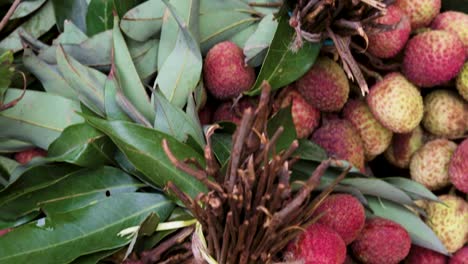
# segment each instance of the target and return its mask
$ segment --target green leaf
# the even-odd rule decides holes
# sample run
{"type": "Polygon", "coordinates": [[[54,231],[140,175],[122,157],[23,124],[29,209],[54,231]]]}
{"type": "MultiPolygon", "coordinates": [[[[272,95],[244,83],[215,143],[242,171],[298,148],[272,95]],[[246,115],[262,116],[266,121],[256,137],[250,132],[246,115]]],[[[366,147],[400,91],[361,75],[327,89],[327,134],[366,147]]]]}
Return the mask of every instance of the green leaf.
{"type": "Polygon", "coordinates": [[[0,241],[0,262],[5,264],[14,263],[26,263],[33,259],[37,263],[48,263],[52,260],[56,263],[68,263],[82,255],[109,249],[121,247],[129,243],[132,238],[118,236],[119,231],[138,225],[152,212],[156,212],[162,221],[168,217],[175,206],[163,196],[158,194],[149,194],[135,193],[116,196],[101,201],[93,205],[66,213],[54,215],[49,218],[43,219],[18,228],[7,234],[0,241]]]}
{"type": "Polygon", "coordinates": [[[156,109],[156,118],[154,124],[154,129],[161,131],[170,135],[182,142],[186,142],[188,136],[191,135],[197,142],[200,146],[204,146],[204,137],[203,133],[202,128],[198,122],[192,118],[186,113],[181,109],[177,107],[172,104],[158,91],[154,92],[154,97],[156,109]]]}
{"type": "Polygon", "coordinates": [[[289,26],[287,14],[280,17],[275,35],[266,56],[265,60],[258,76],[256,82],[251,90],[246,93],[249,95],[259,94],[261,84],[264,80],[268,81],[274,91],[275,90],[289,84],[295,81],[308,71],[314,63],[319,53],[321,45],[308,42],[304,42],[304,45],[296,52],[291,51],[291,46],[294,41],[295,36],[295,32],[293,28],[289,26]]]}
{"type": "Polygon", "coordinates": [[[291,107],[287,107],[282,109],[275,114],[268,122],[268,126],[267,130],[270,137],[273,136],[279,127],[283,127],[283,132],[280,136],[277,142],[276,147],[276,152],[278,153],[283,150],[287,149],[291,144],[297,137],[294,124],[292,118],[291,111],[291,107]]]}
{"type": "Polygon", "coordinates": [[[300,139],[299,142],[299,148],[296,150],[295,155],[299,156],[301,160],[307,160],[311,161],[320,162],[328,158],[326,151],[318,145],[309,140],[305,139],[300,139]]]}
{"type": "Polygon", "coordinates": [[[117,94],[121,89],[118,84],[115,78],[113,71],[109,75],[106,80],[104,91],[105,108],[106,116],[107,120],[113,120],[132,121],[127,115],[120,107],[117,102],[117,94]]]}
{"type": "Polygon", "coordinates": [[[71,21],[67,20],[64,23],[64,30],[57,38],[54,42],[58,44],[79,44],[88,39],[88,36],[71,21]]]}
{"type": "Polygon", "coordinates": [[[10,18],[10,20],[16,19],[28,16],[41,7],[46,1],[47,0],[32,0],[30,1],[23,1],[18,5],[13,14],[10,18]]]}
{"type": "Polygon", "coordinates": [[[245,44],[243,50],[246,57],[245,60],[251,67],[256,67],[261,65],[265,57],[269,47],[272,41],[278,25],[278,21],[274,20],[274,16],[271,14],[264,17],[260,22],[256,31],[250,37],[245,44]]]}
{"type": "MultiPolygon", "coordinates": [[[[82,122],[84,121],[76,112],[80,111],[79,103],[59,96],[42,92],[28,90],[22,99],[13,108],[0,112],[0,122],[2,125],[0,132],[0,138],[6,138],[17,139],[23,141],[30,142],[39,147],[45,149],[57,138],[58,138],[64,129],[70,125],[82,122]]],[[[6,94],[5,100],[8,101],[17,98],[23,92],[18,89],[9,89],[6,94]]]]}
{"type": "Polygon", "coordinates": [[[468,0],[445,0],[443,1],[442,2],[442,9],[446,11],[450,10],[455,11],[457,11],[465,13],[465,14],[468,13],[468,0]]]}
{"type": "Polygon", "coordinates": [[[160,43],[158,39],[150,39],[144,42],[138,42],[129,40],[128,42],[130,53],[133,59],[134,64],[140,78],[140,79],[145,80],[150,77],[154,75],[157,71],[157,63],[159,44],[160,43]]]}
{"type": "Polygon", "coordinates": [[[164,133],[132,123],[120,121],[112,121],[110,122],[96,118],[90,117],[86,117],[89,123],[109,136],[133,165],[158,187],[164,187],[168,181],[171,181],[191,197],[194,197],[200,193],[206,191],[205,186],[193,177],[175,168],[169,159],[161,146],[162,139],[166,139],[171,150],[176,157],[180,160],[187,158],[195,158],[200,164],[204,164],[204,160],[202,156],[188,146],[180,142],[174,138],[164,133]]]}
{"type": "Polygon", "coordinates": [[[0,55],[0,77],[1,75],[0,84],[0,104],[3,103],[3,98],[6,91],[10,86],[12,77],[13,77],[14,73],[14,68],[12,64],[13,62],[13,54],[11,51],[7,51],[0,55]]]}
{"type": "Polygon", "coordinates": [[[0,230],[10,228],[16,227],[27,223],[37,218],[37,216],[41,213],[36,212],[31,214],[30,214],[21,218],[17,219],[13,221],[1,220],[0,218],[0,230]]]}
{"type": "MultiPolygon", "coordinates": [[[[258,12],[267,15],[272,14],[278,11],[279,7],[268,7],[254,6],[253,9],[258,12]]],[[[247,3],[269,4],[273,4],[274,3],[276,4],[280,1],[274,0],[241,0],[247,3]]]]}
{"type": "Polygon", "coordinates": [[[217,1],[209,0],[200,0],[200,13],[203,14],[214,11],[238,10],[241,11],[246,12],[250,12],[253,10],[248,4],[238,0],[215,0],[217,1]]]}
{"type": "Polygon", "coordinates": [[[26,31],[35,38],[38,38],[51,29],[55,24],[54,12],[51,1],[49,1],[43,6],[32,16],[24,23],[18,27],[6,37],[0,41],[0,52],[8,50],[15,52],[19,51],[23,49],[19,33],[22,31],[26,31]]]}
{"type": "MultiPolygon", "coordinates": [[[[198,28],[198,0],[192,0],[190,1],[182,0],[187,3],[183,5],[190,11],[189,16],[189,20],[184,20],[176,14],[175,8],[167,4],[172,16],[176,20],[179,27],[176,44],[160,68],[155,83],[167,99],[173,104],[182,108],[187,101],[188,97],[195,89],[200,79],[202,68],[202,59],[196,35],[194,28],[198,28]]],[[[158,59],[165,54],[161,52],[166,42],[163,34],[160,39],[164,40],[160,43],[159,50],[158,59]]],[[[167,30],[165,24],[163,26],[163,33],[167,30]]]]}
{"type": "Polygon", "coordinates": [[[443,254],[448,254],[447,250],[435,234],[418,216],[405,207],[399,204],[390,201],[369,196],[367,197],[369,206],[377,217],[378,216],[395,221],[401,225],[407,230],[411,237],[413,244],[430,249],[443,254]]]}
{"type": "Polygon", "coordinates": [[[34,147],[34,145],[30,143],[21,141],[19,140],[12,139],[0,138],[0,153],[12,153],[17,152],[34,147]]]}
{"type": "Polygon", "coordinates": [[[231,155],[232,143],[232,135],[227,133],[214,133],[211,138],[213,151],[215,155],[222,167],[228,162],[231,155]]]}
{"type": "Polygon", "coordinates": [[[114,19],[113,40],[114,56],[114,60],[116,71],[116,76],[119,84],[123,91],[123,93],[128,99],[147,120],[154,120],[155,113],[145,89],[141,82],[124,39],[118,25],[119,25],[117,16],[114,19]]]}
{"type": "Polygon", "coordinates": [[[63,31],[64,27],[64,21],[69,20],[71,21],[79,28],[84,32],[87,32],[86,27],[86,16],[88,9],[88,0],[73,0],[69,1],[57,0],[52,0],[50,1],[53,5],[54,12],[57,23],[57,26],[60,31],[63,31]]]}
{"type": "Polygon", "coordinates": [[[89,2],[88,11],[86,16],[86,20],[87,34],[90,36],[94,35],[100,32],[108,30],[113,28],[113,16],[112,12],[114,8],[114,0],[92,0],[89,2]]]}
{"type": "Polygon", "coordinates": [[[145,41],[151,38],[157,34],[161,29],[163,21],[163,17],[165,9],[164,3],[160,0],[148,0],[130,10],[122,17],[120,25],[121,30],[129,37],[135,40],[140,41],[145,41]]]}
{"type": "Polygon", "coordinates": [[[390,184],[399,188],[407,193],[411,198],[415,200],[418,199],[425,199],[435,201],[439,201],[439,200],[436,195],[435,195],[423,185],[415,181],[406,178],[398,177],[388,177],[386,178],[382,178],[382,179],[390,184]]]}
{"type": "Polygon", "coordinates": [[[80,101],[95,113],[103,117],[105,112],[104,99],[104,87],[106,76],[102,73],[94,69],[85,66],[66,54],[61,45],[57,49],[57,61],[59,70],[68,84],[78,93],[78,97],[80,101]]]}
{"type": "Polygon", "coordinates": [[[67,212],[88,206],[92,203],[123,193],[135,192],[139,188],[144,187],[144,185],[119,169],[111,167],[101,167],[96,169],[83,169],[70,174],[65,178],[52,185],[19,197],[9,202],[3,204],[0,208],[2,219],[13,220],[26,215],[43,208],[47,214],[54,214],[67,212]]]}
{"type": "MultiPolygon", "coordinates": [[[[17,166],[18,168],[19,163],[12,159],[8,158],[4,156],[0,156],[0,185],[3,185],[3,187],[7,186],[10,180],[10,176],[15,169],[17,166]]],[[[4,188],[0,188],[0,190],[2,189],[4,188]]]]}
{"type": "Polygon", "coordinates": [[[59,138],[51,144],[48,150],[48,155],[49,159],[54,161],[65,162],[84,167],[95,167],[108,164],[113,164],[113,156],[115,147],[111,140],[105,135],[87,124],[83,123],[70,126],[65,129],[59,138]]]}
{"type": "Polygon", "coordinates": [[[246,28],[240,31],[229,38],[229,41],[231,41],[241,48],[242,49],[244,48],[247,41],[255,32],[257,30],[259,23],[256,22],[250,25],[246,28]]]}
{"type": "Polygon", "coordinates": [[[95,264],[102,263],[99,261],[116,253],[121,249],[119,247],[118,249],[108,250],[98,252],[89,254],[87,255],[81,256],[70,263],[72,264],[95,264]]]}

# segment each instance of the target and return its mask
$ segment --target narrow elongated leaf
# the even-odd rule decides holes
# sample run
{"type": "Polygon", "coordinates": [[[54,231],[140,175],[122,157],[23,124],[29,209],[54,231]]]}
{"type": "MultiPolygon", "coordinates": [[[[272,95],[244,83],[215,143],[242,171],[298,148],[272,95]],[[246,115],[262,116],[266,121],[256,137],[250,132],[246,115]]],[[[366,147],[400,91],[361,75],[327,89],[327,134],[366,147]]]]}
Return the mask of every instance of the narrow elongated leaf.
{"type": "Polygon", "coordinates": [[[200,0],[200,13],[203,14],[213,11],[214,11],[237,10],[247,12],[251,12],[253,9],[246,3],[242,1],[234,0],[224,0],[220,1],[206,0],[200,0]]]}
{"type": "Polygon", "coordinates": [[[163,139],[166,139],[171,150],[178,159],[183,160],[186,158],[195,158],[200,164],[204,164],[203,157],[188,146],[184,144],[164,133],[132,123],[120,121],[113,121],[109,122],[101,119],[90,117],[86,117],[87,121],[93,126],[107,134],[125,155],[132,164],[150,180],[157,186],[162,187],[170,181],[177,185],[180,189],[193,198],[200,193],[206,191],[205,186],[193,177],[175,168],[162,148],[161,143],[163,139]]]}
{"type": "Polygon", "coordinates": [[[115,17],[113,34],[114,61],[116,69],[116,76],[119,84],[122,89],[124,94],[128,99],[140,112],[147,120],[154,120],[155,113],[145,89],[141,82],[124,39],[118,25],[119,25],[117,16],[115,17]]]}
{"type": "Polygon", "coordinates": [[[79,100],[95,113],[101,116],[105,116],[104,95],[104,87],[106,76],[102,73],[94,69],[85,66],[66,54],[63,48],[60,45],[57,49],[57,61],[59,70],[67,82],[78,94],[79,100]]]}
{"type": "Polygon", "coordinates": [[[251,67],[256,67],[261,65],[272,41],[278,25],[278,21],[274,20],[274,16],[271,14],[264,17],[260,22],[256,31],[251,36],[247,41],[243,49],[246,57],[245,60],[251,67]]]}
{"type": "Polygon", "coordinates": [[[150,77],[157,72],[157,63],[159,44],[160,43],[158,39],[150,39],[144,42],[128,41],[129,49],[131,55],[133,59],[138,74],[142,80],[144,80],[150,77]]]}
{"type": "Polygon", "coordinates": [[[0,156],[0,187],[2,184],[4,188],[5,187],[7,186],[10,180],[10,176],[15,169],[19,164],[15,160],[8,158],[4,156],[0,156]]]}
{"type": "Polygon", "coordinates": [[[36,263],[48,263],[52,260],[56,263],[68,263],[82,255],[123,246],[130,242],[131,238],[116,235],[122,230],[140,224],[150,213],[154,212],[164,221],[170,214],[175,206],[163,196],[158,194],[148,194],[136,193],[116,196],[100,201],[94,205],[62,214],[53,215],[49,218],[39,220],[16,229],[4,236],[0,243],[0,262],[5,264],[12,263],[26,263],[33,258],[36,263]]]}
{"type": "Polygon", "coordinates": [[[135,40],[140,41],[145,41],[151,38],[157,34],[161,29],[165,7],[164,3],[160,0],[150,0],[144,2],[130,10],[122,17],[120,25],[121,29],[126,35],[135,40]]]}
{"type": "Polygon", "coordinates": [[[86,16],[88,9],[88,4],[87,0],[76,0],[70,1],[56,0],[52,0],[47,2],[53,3],[54,12],[55,16],[57,22],[57,26],[60,31],[63,31],[64,27],[64,21],[69,20],[71,21],[79,28],[84,32],[87,32],[86,27],[86,16]]]}
{"type": "Polygon", "coordinates": [[[13,221],[1,220],[0,218],[0,230],[9,228],[13,228],[27,223],[35,219],[40,213],[38,212],[34,212],[36,213],[33,213],[18,219],[16,219],[13,221]]]}
{"type": "Polygon", "coordinates": [[[47,214],[54,214],[67,212],[90,205],[90,204],[108,197],[124,193],[134,192],[145,185],[117,168],[109,167],[102,167],[94,169],[83,169],[70,174],[65,178],[54,184],[45,188],[24,195],[4,204],[0,207],[0,211],[3,219],[13,220],[38,210],[42,206],[47,214]]]}
{"type": "Polygon", "coordinates": [[[23,1],[18,5],[10,19],[11,20],[24,17],[29,15],[41,7],[46,1],[47,0],[33,0],[29,1],[23,1]]]}
{"type": "Polygon", "coordinates": [[[213,135],[212,135],[211,139],[212,143],[213,151],[215,155],[222,167],[227,163],[229,159],[231,154],[232,144],[232,136],[231,134],[223,133],[217,133],[213,135]]]}
{"type": "MultiPolygon", "coordinates": [[[[253,6],[253,9],[256,11],[266,15],[272,14],[278,11],[279,7],[280,6],[274,6],[272,5],[271,7],[263,6],[253,6]]],[[[241,0],[247,3],[263,4],[276,4],[280,3],[276,0],[241,0]]]]}
{"type": "Polygon", "coordinates": [[[79,44],[88,39],[88,36],[71,21],[67,20],[65,21],[64,22],[64,30],[57,38],[54,42],[57,44],[79,44]]]}
{"type": "Polygon", "coordinates": [[[199,123],[181,110],[181,109],[171,104],[160,92],[156,91],[155,95],[156,117],[154,124],[154,129],[161,131],[170,135],[182,142],[186,142],[188,135],[191,135],[197,142],[200,146],[204,146],[204,138],[202,129],[199,123]]]}
{"type": "MultiPolygon", "coordinates": [[[[80,111],[79,103],[59,96],[37,91],[26,91],[25,96],[13,108],[0,112],[0,122],[2,125],[0,132],[0,138],[6,138],[17,139],[23,141],[30,142],[39,147],[46,149],[61,133],[67,126],[78,123],[83,122],[83,119],[75,112],[80,111]]],[[[12,100],[19,97],[22,91],[18,89],[9,89],[6,94],[5,101],[12,100]]]]}
{"type": "Polygon", "coordinates": [[[283,132],[280,136],[278,140],[276,145],[276,149],[277,153],[283,150],[288,148],[291,144],[297,137],[294,124],[292,118],[291,111],[291,107],[287,107],[282,109],[271,118],[268,123],[268,135],[273,136],[275,132],[280,128],[278,127],[283,127],[283,132]]]}
{"type": "Polygon", "coordinates": [[[289,19],[287,15],[282,15],[279,20],[277,29],[271,45],[267,53],[265,60],[253,88],[246,93],[252,95],[260,93],[260,89],[261,83],[265,80],[269,82],[273,90],[277,89],[291,83],[299,78],[309,70],[314,63],[318,55],[321,44],[313,44],[309,42],[304,42],[304,45],[296,53],[292,49],[292,43],[294,42],[295,32],[293,28],[289,26],[289,19]]]}
{"type": "Polygon", "coordinates": [[[10,153],[17,152],[30,148],[34,147],[34,145],[28,142],[24,142],[19,140],[12,139],[0,138],[0,153],[10,153]]]}
{"type": "Polygon", "coordinates": [[[255,33],[255,32],[258,27],[259,22],[254,22],[254,23],[250,25],[246,28],[240,31],[229,38],[229,41],[231,41],[241,48],[242,49],[244,48],[247,41],[251,36],[251,35],[255,33]]]}
{"type": "Polygon", "coordinates": [[[2,76],[0,80],[0,103],[4,102],[3,101],[3,98],[6,91],[10,86],[12,77],[13,77],[14,72],[14,68],[12,64],[13,62],[13,54],[11,51],[7,51],[0,55],[0,76],[2,76]]]}
{"type": "Polygon", "coordinates": [[[110,29],[112,29],[113,25],[113,16],[112,11],[114,8],[114,0],[91,0],[88,7],[88,11],[86,16],[86,20],[87,32],[89,36],[91,36],[103,31],[110,29]]]}
{"type": "Polygon", "coordinates": [[[106,118],[109,120],[115,120],[132,121],[127,115],[120,107],[117,102],[116,98],[118,91],[120,88],[115,78],[113,71],[111,72],[106,80],[104,93],[105,99],[105,106],[106,118]]]}
{"type": "Polygon", "coordinates": [[[389,177],[381,179],[399,188],[404,191],[411,197],[416,200],[417,199],[426,199],[434,201],[439,201],[439,200],[436,195],[435,195],[423,185],[415,181],[410,180],[410,179],[399,177],[389,177]]]}
{"type": "Polygon", "coordinates": [[[88,167],[95,167],[114,163],[112,158],[115,148],[115,146],[109,138],[104,134],[85,123],[70,126],[65,129],[59,138],[51,144],[48,150],[49,159],[56,161],[71,163],[79,166],[88,167]]]}
{"type": "Polygon", "coordinates": [[[302,139],[300,140],[299,141],[299,148],[296,150],[295,155],[299,156],[300,159],[305,160],[320,162],[324,160],[328,157],[324,149],[319,146],[311,141],[306,139],[302,139]]]}
{"type": "Polygon", "coordinates": [[[107,250],[89,254],[87,255],[81,256],[70,263],[72,264],[96,264],[100,263],[100,260],[102,260],[118,252],[121,249],[114,249],[112,250],[107,250]]]}
{"type": "Polygon", "coordinates": [[[54,12],[51,1],[47,1],[45,5],[40,8],[35,14],[19,27],[18,27],[11,33],[7,37],[0,41],[0,51],[10,50],[14,52],[20,51],[23,47],[21,42],[19,33],[22,31],[26,31],[35,38],[38,38],[51,29],[55,24],[54,12]]]}
{"type": "Polygon", "coordinates": [[[431,229],[415,214],[405,207],[399,204],[383,199],[367,196],[369,206],[375,215],[395,221],[404,227],[410,235],[413,243],[419,246],[434,250],[443,254],[448,254],[448,252],[442,243],[431,229]]]}

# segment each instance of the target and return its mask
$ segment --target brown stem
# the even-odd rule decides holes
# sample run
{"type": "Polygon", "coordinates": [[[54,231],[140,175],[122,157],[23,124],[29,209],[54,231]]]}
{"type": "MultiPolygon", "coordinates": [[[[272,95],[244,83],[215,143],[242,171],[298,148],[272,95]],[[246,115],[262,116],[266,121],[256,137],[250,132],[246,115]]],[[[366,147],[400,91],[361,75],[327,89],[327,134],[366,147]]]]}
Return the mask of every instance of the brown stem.
{"type": "Polygon", "coordinates": [[[27,86],[27,80],[26,75],[22,72],[18,72],[22,75],[23,79],[23,89],[21,95],[17,98],[8,103],[0,105],[0,111],[3,111],[13,107],[23,98],[26,92],[27,86]]]}
{"type": "Polygon", "coordinates": [[[0,31],[4,28],[15,11],[19,4],[20,4],[21,0],[15,0],[8,11],[0,22],[0,31]]]}
{"type": "Polygon", "coordinates": [[[187,227],[182,229],[174,235],[168,239],[163,242],[158,246],[152,250],[147,252],[144,252],[141,259],[143,263],[154,263],[160,260],[163,254],[169,250],[169,249],[178,244],[180,244],[188,237],[193,233],[194,229],[193,227],[187,227]]]}

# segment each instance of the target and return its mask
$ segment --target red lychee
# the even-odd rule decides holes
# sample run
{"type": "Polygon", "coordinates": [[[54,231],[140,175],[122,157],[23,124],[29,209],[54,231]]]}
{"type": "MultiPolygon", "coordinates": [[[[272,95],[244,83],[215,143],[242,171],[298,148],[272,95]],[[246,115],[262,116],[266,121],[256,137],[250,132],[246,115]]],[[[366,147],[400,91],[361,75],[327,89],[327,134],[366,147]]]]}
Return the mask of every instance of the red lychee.
{"type": "Polygon", "coordinates": [[[251,88],[255,81],[255,72],[253,68],[245,65],[243,52],[234,42],[225,41],[217,44],[210,49],[205,58],[203,68],[203,73],[205,85],[209,92],[217,99],[223,99],[234,98],[238,96],[243,92],[251,88]]]}
{"type": "Polygon", "coordinates": [[[320,57],[315,63],[311,69],[295,83],[298,90],[310,104],[321,111],[334,112],[341,110],[348,98],[349,92],[349,83],[344,71],[336,62],[326,57],[320,57]]]}
{"type": "Polygon", "coordinates": [[[451,183],[459,190],[465,193],[468,193],[468,139],[465,139],[457,148],[451,158],[449,165],[449,178],[451,183]]]}
{"type": "Polygon", "coordinates": [[[413,245],[407,258],[405,261],[405,264],[443,264],[447,263],[447,257],[444,255],[426,248],[421,247],[414,245],[413,245]]]}
{"type": "Polygon", "coordinates": [[[410,17],[411,25],[411,29],[415,30],[429,25],[434,18],[439,14],[441,7],[441,0],[398,0],[394,3],[410,17]]]}
{"type": "Polygon", "coordinates": [[[411,239],[407,231],[400,225],[390,220],[379,218],[373,218],[366,221],[366,223],[362,231],[356,240],[351,244],[351,248],[355,257],[362,262],[366,264],[396,264],[403,260],[409,253],[411,245],[411,239]]]}
{"type": "Polygon", "coordinates": [[[310,227],[288,246],[288,253],[292,259],[300,261],[305,264],[340,264],[344,263],[346,256],[346,245],[340,236],[332,229],[326,226],[317,223],[310,226],[310,227]]]}
{"type": "Polygon", "coordinates": [[[368,34],[369,43],[368,48],[369,53],[379,58],[389,58],[393,57],[399,53],[403,48],[408,40],[411,32],[411,27],[409,17],[399,8],[393,5],[388,7],[387,12],[383,17],[376,19],[376,23],[388,25],[396,25],[395,29],[388,31],[371,34],[368,34]]]}
{"type": "Polygon", "coordinates": [[[253,108],[255,105],[250,98],[243,98],[235,104],[231,101],[224,102],[218,106],[214,113],[212,118],[212,122],[214,123],[222,121],[227,121],[232,122],[238,125],[241,121],[243,112],[248,108],[253,108]]]}
{"type": "Polygon", "coordinates": [[[468,246],[464,246],[464,247],[458,250],[453,256],[450,260],[449,264],[468,264],[468,246]]]}
{"type": "Polygon", "coordinates": [[[433,30],[421,33],[409,40],[406,47],[402,66],[404,75],[414,84],[421,87],[431,87],[443,84],[457,76],[461,69],[465,60],[465,52],[463,44],[457,36],[450,32],[439,30],[433,30]]]}
{"type": "Polygon", "coordinates": [[[28,149],[17,153],[14,155],[14,159],[19,163],[23,165],[26,164],[36,157],[43,157],[47,156],[47,152],[45,150],[38,148],[31,148],[33,149],[28,149]]]}
{"type": "Polygon", "coordinates": [[[455,11],[447,11],[438,15],[431,24],[431,28],[437,30],[443,30],[448,31],[457,35],[464,45],[465,51],[466,56],[468,56],[468,15],[464,13],[455,11]]]}
{"type": "Polygon", "coordinates": [[[314,216],[321,216],[317,222],[331,228],[336,231],[347,245],[356,239],[364,226],[365,222],[365,212],[363,206],[358,199],[351,195],[347,194],[334,194],[327,197],[314,212],[314,216]]]}

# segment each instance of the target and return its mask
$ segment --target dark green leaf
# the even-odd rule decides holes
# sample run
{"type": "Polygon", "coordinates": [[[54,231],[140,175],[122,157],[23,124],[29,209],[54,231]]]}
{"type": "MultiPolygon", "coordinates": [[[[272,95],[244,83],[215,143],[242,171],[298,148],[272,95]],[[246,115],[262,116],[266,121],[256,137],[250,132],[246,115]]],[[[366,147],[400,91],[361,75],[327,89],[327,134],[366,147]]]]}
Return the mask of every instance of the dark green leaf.
{"type": "Polygon", "coordinates": [[[291,47],[295,37],[295,32],[293,28],[289,26],[287,14],[280,17],[275,35],[266,56],[265,60],[253,88],[246,93],[252,95],[260,93],[260,88],[261,84],[265,79],[271,85],[273,90],[275,90],[291,83],[299,78],[309,70],[314,63],[319,53],[321,44],[314,44],[307,42],[296,52],[291,51],[291,47]]]}
{"type": "Polygon", "coordinates": [[[113,25],[113,16],[112,12],[114,8],[114,0],[92,0],[89,2],[88,11],[86,17],[86,21],[87,33],[89,37],[103,31],[110,29],[112,29],[113,25]]]}
{"type": "Polygon", "coordinates": [[[66,213],[53,215],[49,218],[40,220],[18,228],[4,236],[0,243],[0,262],[7,264],[26,263],[33,259],[37,263],[48,263],[52,260],[56,263],[68,263],[82,255],[109,249],[121,247],[129,243],[132,238],[119,236],[119,232],[127,228],[139,225],[151,212],[156,212],[161,220],[165,220],[170,214],[173,209],[174,205],[163,196],[158,194],[149,194],[136,193],[132,194],[124,194],[100,201],[94,205],[86,207],[66,213]]]}
{"type": "Polygon", "coordinates": [[[150,0],[144,2],[141,4],[128,11],[122,18],[120,26],[122,30],[126,35],[135,40],[140,41],[145,41],[151,38],[157,34],[161,29],[163,21],[163,17],[165,9],[166,9],[164,3],[160,0],[150,0]]]}
{"type": "Polygon", "coordinates": [[[122,89],[118,85],[112,70],[108,77],[107,77],[104,90],[105,106],[106,118],[109,120],[113,120],[132,121],[123,110],[119,106],[116,99],[118,91],[122,89]]]}
{"type": "Polygon", "coordinates": [[[33,213],[18,219],[12,221],[4,220],[0,219],[0,230],[10,228],[16,227],[27,223],[30,222],[38,217],[40,213],[39,212],[35,212],[33,213]]]}
{"type": "Polygon", "coordinates": [[[17,140],[13,139],[0,138],[0,153],[8,153],[17,152],[34,147],[34,145],[30,143],[17,140]]]}
{"type": "Polygon", "coordinates": [[[73,261],[71,264],[96,264],[101,262],[99,261],[116,253],[121,249],[119,248],[117,249],[101,251],[96,253],[92,253],[87,255],[81,256],[73,261]]]}
{"type": "Polygon", "coordinates": [[[264,60],[269,47],[272,41],[278,25],[278,21],[274,20],[274,16],[271,14],[264,17],[260,22],[255,33],[252,34],[245,44],[243,49],[246,57],[245,60],[250,66],[255,67],[260,66],[264,60]]]}
{"type": "Polygon", "coordinates": [[[223,133],[214,133],[211,138],[213,151],[215,155],[222,167],[227,163],[229,159],[231,154],[232,144],[232,136],[231,134],[223,133]]]}
{"type": "MultiPolygon", "coordinates": [[[[2,125],[0,132],[0,138],[6,138],[17,139],[23,141],[30,142],[39,147],[46,149],[61,133],[67,126],[78,123],[83,122],[83,120],[77,113],[80,109],[79,103],[59,96],[37,91],[28,90],[22,100],[17,103],[16,106],[7,110],[0,112],[0,122],[2,125]]],[[[6,94],[5,100],[8,101],[17,98],[23,92],[18,89],[9,89],[6,94]]]]}
{"type": "Polygon", "coordinates": [[[132,164],[150,180],[157,186],[162,187],[166,185],[168,181],[171,181],[191,197],[194,197],[200,193],[206,191],[205,186],[193,177],[175,168],[169,159],[161,146],[162,139],[166,139],[171,150],[176,157],[180,160],[187,158],[194,158],[203,165],[204,163],[202,156],[186,145],[166,134],[161,132],[132,123],[120,121],[112,121],[110,122],[95,118],[87,117],[87,121],[93,126],[107,134],[125,155],[132,164]]]}
{"type": "Polygon", "coordinates": [[[59,0],[52,0],[47,2],[53,3],[53,7],[57,24],[57,26],[61,32],[64,28],[64,20],[70,20],[79,28],[84,32],[87,32],[86,25],[86,16],[88,9],[88,5],[87,0],[71,0],[67,1],[59,0]]]}
{"type": "Polygon", "coordinates": [[[10,86],[12,77],[13,77],[14,71],[14,67],[12,66],[13,60],[13,54],[11,51],[7,51],[0,55],[0,77],[1,75],[0,84],[0,103],[4,102],[3,101],[3,98],[6,91],[10,86]]]}
{"type": "Polygon", "coordinates": [[[375,215],[395,221],[404,227],[410,235],[413,243],[419,246],[434,250],[443,254],[448,254],[447,250],[432,230],[414,213],[405,207],[399,204],[384,199],[380,199],[369,196],[367,197],[369,206],[375,215]]]}
{"type": "Polygon", "coordinates": [[[159,39],[150,39],[142,43],[129,40],[128,42],[130,53],[133,59],[134,64],[140,78],[140,79],[145,80],[150,77],[154,75],[157,71],[157,63],[159,44],[159,39]]]}
{"type": "Polygon", "coordinates": [[[320,162],[324,160],[328,157],[324,149],[319,146],[311,141],[306,139],[303,139],[299,140],[299,148],[296,150],[295,155],[299,156],[301,160],[308,160],[318,162],[320,162]]]}
{"type": "Polygon", "coordinates": [[[15,169],[19,164],[14,160],[6,157],[4,156],[0,156],[0,187],[1,185],[0,190],[7,186],[10,180],[10,176],[15,169]]]}
{"type": "Polygon", "coordinates": [[[292,118],[291,112],[291,108],[287,107],[282,109],[271,118],[268,123],[268,127],[267,131],[269,136],[272,137],[279,127],[283,127],[283,132],[279,138],[276,145],[276,152],[278,153],[283,150],[288,148],[291,144],[297,137],[294,124],[292,118]]]}
{"type": "Polygon", "coordinates": [[[439,201],[439,200],[436,195],[435,195],[423,185],[415,181],[411,180],[407,178],[397,177],[388,177],[386,178],[382,178],[382,181],[383,180],[394,186],[399,188],[407,193],[411,198],[415,200],[420,199],[426,199],[434,201],[439,201]]]}
{"type": "Polygon", "coordinates": [[[43,5],[46,1],[47,0],[32,0],[28,1],[21,1],[19,5],[18,5],[10,19],[11,20],[24,17],[29,15],[35,11],[43,5]]]}

